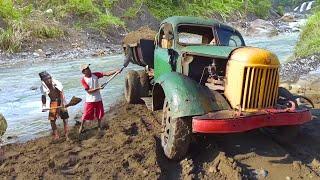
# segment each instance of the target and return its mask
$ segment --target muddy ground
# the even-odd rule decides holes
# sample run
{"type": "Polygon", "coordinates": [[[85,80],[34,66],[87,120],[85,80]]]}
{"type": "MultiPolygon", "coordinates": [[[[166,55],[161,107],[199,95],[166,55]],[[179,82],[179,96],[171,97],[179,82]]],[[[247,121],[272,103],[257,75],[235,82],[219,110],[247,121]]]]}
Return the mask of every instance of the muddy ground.
{"type": "MultiPolygon", "coordinates": [[[[196,142],[192,144],[188,157],[180,162],[171,161],[165,158],[161,148],[159,135],[161,112],[150,112],[144,104],[129,105],[122,100],[108,110],[105,120],[106,129],[103,137],[97,135],[96,124],[88,125],[85,132],[81,137],[77,135],[77,127],[72,129],[70,142],[65,141],[63,137],[57,142],[53,142],[50,137],[44,137],[21,144],[14,144],[1,147],[0,178],[35,179],[50,179],[54,178],[59,179],[153,179],[288,179],[320,179],[320,121],[317,117],[311,122],[303,126],[297,139],[292,143],[281,143],[269,135],[257,130],[239,134],[212,136],[198,136],[196,142]]],[[[313,110],[315,115],[319,115],[317,110],[313,110]]]]}

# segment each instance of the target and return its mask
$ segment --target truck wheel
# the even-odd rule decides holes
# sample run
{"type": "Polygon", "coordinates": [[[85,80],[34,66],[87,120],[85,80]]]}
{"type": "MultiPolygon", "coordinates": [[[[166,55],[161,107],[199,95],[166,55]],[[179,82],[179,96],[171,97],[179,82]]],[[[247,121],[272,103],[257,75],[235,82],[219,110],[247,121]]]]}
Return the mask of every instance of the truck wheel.
{"type": "Polygon", "coordinates": [[[182,159],[187,153],[189,146],[191,142],[191,123],[190,119],[186,118],[172,118],[171,115],[169,104],[167,100],[165,100],[163,110],[162,125],[163,131],[161,134],[161,143],[165,154],[169,159],[178,160],[182,159]]]}
{"type": "Polygon", "coordinates": [[[131,104],[138,103],[140,98],[139,93],[139,86],[140,84],[139,79],[139,75],[136,71],[130,70],[127,74],[126,78],[125,79],[125,98],[127,102],[127,103],[131,104]]]}
{"type": "Polygon", "coordinates": [[[140,97],[145,97],[149,96],[149,92],[150,86],[149,78],[147,72],[144,70],[140,70],[136,72],[139,74],[140,82],[140,97]]]}

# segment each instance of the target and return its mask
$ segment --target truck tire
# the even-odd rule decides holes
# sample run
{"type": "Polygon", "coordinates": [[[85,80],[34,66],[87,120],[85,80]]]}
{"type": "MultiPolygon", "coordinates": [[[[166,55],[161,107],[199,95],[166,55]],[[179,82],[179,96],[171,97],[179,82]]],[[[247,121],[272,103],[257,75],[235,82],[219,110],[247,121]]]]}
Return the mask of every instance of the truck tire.
{"type": "MultiPolygon", "coordinates": [[[[293,126],[286,126],[272,127],[264,128],[263,130],[273,137],[272,138],[281,143],[290,143],[297,137],[300,132],[300,127],[299,125],[295,125],[293,126]]],[[[290,101],[293,101],[295,104],[297,108],[298,106],[295,96],[291,94],[288,90],[282,87],[279,87],[278,92],[279,96],[278,103],[282,104],[283,103],[290,101]]]]}
{"type": "Polygon", "coordinates": [[[148,75],[146,71],[144,70],[140,70],[136,72],[139,74],[140,82],[140,97],[147,97],[149,96],[150,84],[148,75]]]}
{"type": "Polygon", "coordinates": [[[188,151],[189,146],[191,142],[191,120],[187,118],[171,118],[169,104],[167,100],[165,100],[163,108],[162,124],[161,143],[162,146],[165,154],[167,158],[174,160],[180,160],[185,157],[188,151]]]}
{"type": "Polygon", "coordinates": [[[139,93],[140,95],[139,88],[140,84],[139,79],[139,75],[136,71],[132,70],[130,70],[127,74],[126,78],[125,79],[125,98],[127,102],[127,103],[132,104],[138,103],[140,99],[139,93]]]}

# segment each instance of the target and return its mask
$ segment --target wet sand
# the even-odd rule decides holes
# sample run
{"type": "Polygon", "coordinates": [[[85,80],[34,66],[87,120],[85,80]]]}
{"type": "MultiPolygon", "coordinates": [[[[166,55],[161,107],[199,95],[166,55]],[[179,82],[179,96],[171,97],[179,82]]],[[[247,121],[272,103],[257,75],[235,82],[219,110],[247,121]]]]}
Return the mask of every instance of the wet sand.
{"type": "MultiPolygon", "coordinates": [[[[168,160],[163,154],[159,137],[161,112],[150,112],[144,104],[128,105],[122,100],[108,111],[104,121],[106,129],[103,136],[97,136],[97,129],[95,123],[86,127],[86,131],[79,137],[77,133],[77,126],[71,130],[71,142],[66,142],[63,136],[59,142],[52,141],[50,136],[44,137],[24,143],[7,145],[2,147],[2,155],[0,165],[0,178],[35,179],[67,179],[72,178],[89,179],[184,179],[188,178],[211,179],[251,179],[262,177],[268,179],[304,179],[320,179],[320,130],[320,120],[316,115],[313,121],[303,126],[300,134],[294,143],[287,144],[281,143],[272,137],[258,130],[237,134],[213,136],[198,136],[196,142],[191,145],[189,154],[184,160],[177,162],[168,160]]],[[[317,115],[318,111],[313,109],[314,114],[317,115]]]]}

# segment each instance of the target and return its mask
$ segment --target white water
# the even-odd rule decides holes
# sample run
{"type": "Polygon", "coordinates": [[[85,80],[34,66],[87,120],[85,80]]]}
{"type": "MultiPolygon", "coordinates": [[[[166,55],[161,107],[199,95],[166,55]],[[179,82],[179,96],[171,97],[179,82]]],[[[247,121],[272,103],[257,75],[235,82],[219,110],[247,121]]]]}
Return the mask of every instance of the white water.
{"type": "MultiPolygon", "coordinates": [[[[8,68],[4,67],[0,68],[0,112],[4,114],[8,122],[8,128],[4,138],[7,144],[16,141],[22,142],[49,133],[51,128],[47,117],[49,113],[41,112],[41,96],[39,89],[35,90],[30,89],[34,86],[40,87],[39,72],[46,70],[55,78],[61,81],[64,86],[66,96],[69,100],[73,96],[77,96],[84,99],[85,93],[80,83],[80,79],[82,75],[79,69],[80,64],[85,63],[90,63],[93,71],[106,71],[121,67],[123,63],[123,55],[117,55],[101,58],[93,58],[68,61],[52,61],[18,67],[8,68]],[[18,137],[10,140],[5,139],[10,136],[18,137]]],[[[292,55],[293,49],[299,34],[282,34],[278,36],[270,38],[266,37],[256,38],[245,37],[248,46],[256,46],[268,49],[277,54],[281,62],[283,62],[292,55]]],[[[123,93],[125,70],[117,77],[102,91],[103,100],[105,107],[105,111],[113,103],[119,99],[123,93]]],[[[69,113],[70,117],[69,122],[74,123],[74,117],[82,108],[82,103],[76,106],[69,108],[69,113]]],[[[126,69],[139,68],[135,65],[131,65],[126,69]]],[[[107,79],[106,77],[101,83],[107,79]]],[[[59,124],[62,121],[58,120],[59,124]]]]}

